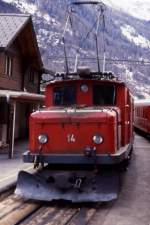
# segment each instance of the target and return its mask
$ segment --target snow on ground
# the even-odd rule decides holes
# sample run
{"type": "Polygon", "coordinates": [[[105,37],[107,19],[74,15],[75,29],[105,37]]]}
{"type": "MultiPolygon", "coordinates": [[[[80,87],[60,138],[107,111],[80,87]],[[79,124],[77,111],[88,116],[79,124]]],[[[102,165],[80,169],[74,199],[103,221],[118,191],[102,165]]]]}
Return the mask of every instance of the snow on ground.
{"type": "Polygon", "coordinates": [[[26,13],[29,13],[33,15],[33,13],[34,15],[37,10],[37,6],[33,4],[29,4],[23,1],[19,1],[19,3],[18,8],[19,8],[26,13]]]}
{"type": "Polygon", "coordinates": [[[48,14],[44,14],[43,17],[47,22],[50,22],[51,18],[48,14]]]}
{"type": "Polygon", "coordinates": [[[116,66],[122,70],[122,72],[119,77],[120,79],[124,81],[129,88],[130,88],[132,93],[137,93],[142,94],[145,98],[150,97],[150,93],[149,84],[148,84],[144,82],[140,82],[144,79],[145,79],[144,74],[138,71],[130,71],[129,66],[124,64],[125,65],[121,64],[119,64],[116,66]],[[139,76],[140,80],[135,79],[135,77],[139,76]]]}
{"type": "Polygon", "coordinates": [[[7,3],[11,3],[15,5],[17,5],[18,8],[25,13],[29,13],[33,15],[37,10],[37,6],[34,4],[30,4],[28,3],[24,0],[2,0],[2,1],[7,3]]]}
{"type": "MultiPolygon", "coordinates": [[[[107,5],[111,7],[122,11],[129,14],[134,17],[144,20],[150,20],[150,0],[123,0],[119,1],[115,0],[103,0],[103,2],[107,5]]],[[[38,7],[36,4],[30,4],[25,1],[27,0],[2,0],[3,2],[16,4],[19,8],[23,8],[24,12],[27,12],[31,14],[34,14],[38,7]]],[[[45,19],[48,20],[50,19],[46,16],[45,19]]]]}
{"type": "Polygon", "coordinates": [[[15,1],[13,0],[1,0],[4,2],[9,3],[13,3],[15,1]]]}
{"type": "Polygon", "coordinates": [[[103,0],[103,2],[107,5],[108,5],[113,8],[115,8],[131,15],[134,17],[144,20],[150,20],[150,1],[148,0],[123,0],[119,1],[115,0],[103,0]]]}
{"type": "Polygon", "coordinates": [[[141,35],[137,33],[137,31],[132,27],[126,24],[127,25],[122,26],[121,29],[122,33],[127,39],[135,44],[135,45],[140,46],[144,48],[150,47],[150,41],[141,35]]]}

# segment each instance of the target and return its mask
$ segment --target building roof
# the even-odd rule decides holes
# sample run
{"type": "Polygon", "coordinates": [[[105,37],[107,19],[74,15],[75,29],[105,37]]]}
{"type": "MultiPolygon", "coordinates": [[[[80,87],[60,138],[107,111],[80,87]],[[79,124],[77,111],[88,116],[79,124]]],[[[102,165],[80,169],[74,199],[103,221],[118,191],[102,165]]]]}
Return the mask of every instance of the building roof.
{"type": "Polygon", "coordinates": [[[43,64],[38,46],[36,36],[31,17],[29,14],[14,14],[0,13],[0,50],[7,50],[16,39],[18,43],[25,58],[29,58],[33,60],[35,65],[40,69],[44,68],[43,67],[43,64]]]}
{"type": "Polygon", "coordinates": [[[0,31],[1,29],[0,36],[0,47],[6,48],[15,38],[20,31],[21,31],[28,21],[30,17],[30,15],[26,14],[1,14],[0,12],[0,31]]]}
{"type": "Polygon", "coordinates": [[[44,101],[45,96],[40,94],[36,94],[27,92],[16,91],[4,90],[0,90],[0,97],[5,97],[8,99],[6,100],[12,99],[25,100],[40,101],[44,101]]]}

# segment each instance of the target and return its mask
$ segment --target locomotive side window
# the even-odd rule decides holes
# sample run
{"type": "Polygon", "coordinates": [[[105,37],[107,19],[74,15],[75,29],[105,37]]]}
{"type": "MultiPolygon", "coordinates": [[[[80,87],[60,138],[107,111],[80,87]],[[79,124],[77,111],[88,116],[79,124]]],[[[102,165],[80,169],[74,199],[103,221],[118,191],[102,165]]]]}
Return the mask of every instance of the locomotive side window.
{"type": "Polygon", "coordinates": [[[96,105],[115,105],[115,99],[116,93],[115,86],[111,85],[110,86],[106,85],[108,86],[102,85],[104,86],[100,85],[95,85],[93,88],[93,104],[96,105]]]}
{"type": "Polygon", "coordinates": [[[62,87],[58,87],[54,88],[53,97],[54,105],[57,106],[63,106],[72,105],[76,103],[76,91],[75,87],[71,86],[66,86],[62,87]]]}

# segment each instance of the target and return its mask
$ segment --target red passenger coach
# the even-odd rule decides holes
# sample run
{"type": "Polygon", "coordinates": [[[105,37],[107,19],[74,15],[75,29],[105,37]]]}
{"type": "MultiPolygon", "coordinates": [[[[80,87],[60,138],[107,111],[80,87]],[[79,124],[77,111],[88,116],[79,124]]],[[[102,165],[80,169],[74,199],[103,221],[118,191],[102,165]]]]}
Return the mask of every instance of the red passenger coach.
{"type": "MultiPolygon", "coordinates": [[[[45,108],[39,110],[31,114],[30,119],[30,142],[29,151],[23,154],[24,162],[30,163],[34,163],[34,167],[47,164],[51,166],[46,176],[46,180],[51,180],[50,184],[44,183],[45,181],[41,181],[40,185],[38,184],[39,180],[33,181],[34,178],[24,174],[24,178],[22,182],[29,179],[29,187],[34,186],[26,195],[28,197],[42,200],[65,199],[75,201],[97,201],[101,200],[106,201],[114,199],[116,195],[114,190],[117,182],[113,180],[113,174],[102,178],[99,172],[99,165],[119,164],[127,160],[131,152],[133,143],[133,100],[129,90],[123,82],[119,81],[111,74],[93,73],[87,74],[78,70],[78,74],[74,74],[73,79],[70,79],[71,75],[58,81],[52,81],[46,88],[45,108]],[[97,186],[103,181],[102,187],[94,193],[89,187],[94,175],[97,186]],[[87,193],[74,193],[73,186],[87,193]],[[46,188],[50,192],[43,197],[41,194],[46,188]],[[66,188],[67,191],[63,193],[58,190],[63,182],[63,186],[61,190],[66,188]],[[64,166],[68,166],[66,173],[62,173],[64,166]],[[39,190],[34,193],[35,197],[33,193],[37,186],[40,186],[39,190]],[[52,173],[52,171],[57,167],[57,172],[52,173]],[[74,170],[75,165],[80,171],[74,170]],[[110,178],[109,184],[105,181],[110,178]],[[57,192],[54,191],[54,185],[57,192]],[[112,186],[113,191],[109,189],[112,186]],[[52,191],[50,191],[50,186],[52,191]]],[[[24,197],[24,193],[21,189],[21,193],[24,197]]]]}
{"type": "Polygon", "coordinates": [[[135,112],[134,119],[134,124],[135,128],[137,128],[142,131],[143,131],[148,134],[150,134],[150,99],[144,99],[142,100],[137,100],[135,101],[135,105],[134,114],[135,112]]]}

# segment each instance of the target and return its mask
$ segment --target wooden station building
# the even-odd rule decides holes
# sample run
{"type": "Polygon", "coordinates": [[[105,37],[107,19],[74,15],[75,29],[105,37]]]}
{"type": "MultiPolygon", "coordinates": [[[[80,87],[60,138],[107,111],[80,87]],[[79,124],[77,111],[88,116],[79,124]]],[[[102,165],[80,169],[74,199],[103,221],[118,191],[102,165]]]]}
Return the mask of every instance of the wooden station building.
{"type": "Polygon", "coordinates": [[[41,76],[43,72],[43,65],[32,21],[31,16],[26,14],[0,14],[0,147],[7,145],[9,145],[9,157],[13,158],[14,140],[18,138],[23,138],[28,136],[28,122],[29,114],[36,108],[43,104],[44,96],[40,95],[40,84],[41,76]]]}

